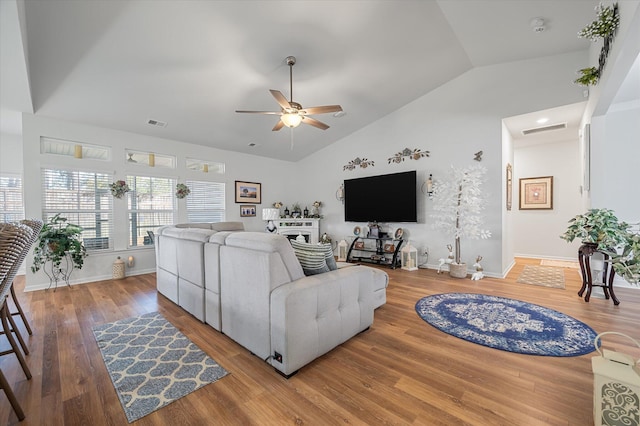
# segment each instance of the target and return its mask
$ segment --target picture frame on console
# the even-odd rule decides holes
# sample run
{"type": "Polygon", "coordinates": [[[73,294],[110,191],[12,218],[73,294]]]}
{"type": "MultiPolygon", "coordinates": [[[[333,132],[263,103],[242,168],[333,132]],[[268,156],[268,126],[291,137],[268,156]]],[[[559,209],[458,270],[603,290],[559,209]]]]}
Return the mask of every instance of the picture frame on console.
{"type": "Polygon", "coordinates": [[[235,203],[246,203],[261,204],[261,183],[240,181],[235,181],[235,203]]]}
{"type": "Polygon", "coordinates": [[[534,210],[553,209],[553,176],[544,176],[546,177],[524,178],[520,178],[519,199],[519,210],[534,210]]]}

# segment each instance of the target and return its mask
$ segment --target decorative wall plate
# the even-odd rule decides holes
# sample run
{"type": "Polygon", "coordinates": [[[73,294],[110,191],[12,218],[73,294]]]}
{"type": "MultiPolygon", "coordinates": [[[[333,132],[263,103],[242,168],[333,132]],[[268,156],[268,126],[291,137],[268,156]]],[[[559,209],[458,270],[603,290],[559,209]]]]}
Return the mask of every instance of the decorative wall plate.
{"type": "Polygon", "coordinates": [[[353,230],[354,235],[356,236],[360,236],[361,232],[361,228],[359,226],[355,226],[353,230]]]}
{"type": "Polygon", "coordinates": [[[395,232],[394,236],[396,240],[397,239],[401,239],[404,233],[404,232],[403,228],[398,228],[395,232]]]}

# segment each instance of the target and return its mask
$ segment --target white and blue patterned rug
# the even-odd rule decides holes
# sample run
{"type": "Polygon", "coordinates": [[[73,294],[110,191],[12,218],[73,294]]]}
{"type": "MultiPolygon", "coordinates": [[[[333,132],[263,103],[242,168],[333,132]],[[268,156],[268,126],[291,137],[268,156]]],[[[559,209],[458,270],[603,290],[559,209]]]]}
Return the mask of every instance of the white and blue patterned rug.
{"type": "Polygon", "coordinates": [[[106,366],[126,415],[130,423],[198,389],[229,374],[156,311],[137,317],[129,318],[93,327],[94,334],[106,366]]]}
{"type": "Polygon", "coordinates": [[[444,332],[471,342],[494,348],[517,353],[561,357],[582,355],[595,351],[594,340],[597,334],[591,327],[567,315],[545,307],[512,299],[480,294],[458,293],[446,293],[424,297],[417,302],[415,308],[419,316],[425,321],[444,332]]]}

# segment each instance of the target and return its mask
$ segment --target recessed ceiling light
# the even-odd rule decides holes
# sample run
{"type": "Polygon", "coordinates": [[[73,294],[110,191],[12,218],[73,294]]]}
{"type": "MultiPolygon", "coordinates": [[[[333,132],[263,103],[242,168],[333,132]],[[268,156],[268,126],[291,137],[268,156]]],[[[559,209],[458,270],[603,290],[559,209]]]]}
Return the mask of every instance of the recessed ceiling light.
{"type": "Polygon", "coordinates": [[[549,119],[547,118],[541,118],[537,120],[538,125],[539,124],[543,124],[549,121],[549,119]]]}

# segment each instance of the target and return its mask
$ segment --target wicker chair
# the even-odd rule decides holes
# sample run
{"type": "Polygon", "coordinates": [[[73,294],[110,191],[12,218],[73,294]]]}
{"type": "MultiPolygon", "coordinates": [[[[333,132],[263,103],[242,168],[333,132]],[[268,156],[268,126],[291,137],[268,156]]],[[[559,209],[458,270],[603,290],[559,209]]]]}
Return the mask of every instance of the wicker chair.
{"type": "MultiPolygon", "coordinates": [[[[21,220],[20,223],[32,228],[32,236],[27,247],[25,249],[20,257],[12,269],[9,274],[13,273],[14,277],[23,262],[31,247],[38,238],[43,225],[42,220],[32,219],[21,220]]],[[[12,280],[10,288],[10,292],[13,303],[17,310],[14,312],[10,312],[11,317],[18,315],[24,324],[29,335],[33,334],[32,330],[16,295],[12,280]]],[[[24,341],[21,336],[18,339],[26,355],[30,353],[29,352],[24,341]]],[[[13,323],[14,331],[16,326],[13,323]]]]}
{"type": "MultiPolygon", "coordinates": [[[[5,223],[0,225],[0,319],[5,335],[9,342],[11,349],[1,352],[0,355],[6,355],[14,352],[28,380],[32,377],[24,358],[13,336],[13,331],[9,324],[11,317],[7,304],[7,300],[16,270],[15,265],[24,253],[29,248],[32,241],[33,230],[29,226],[21,224],[13,224],[5,223]]],[[[1,370],[0,371],[0,386],[5,392],[16,414],[20,420],[24,419],[24,414],[13,392],[1,370]]]]}

